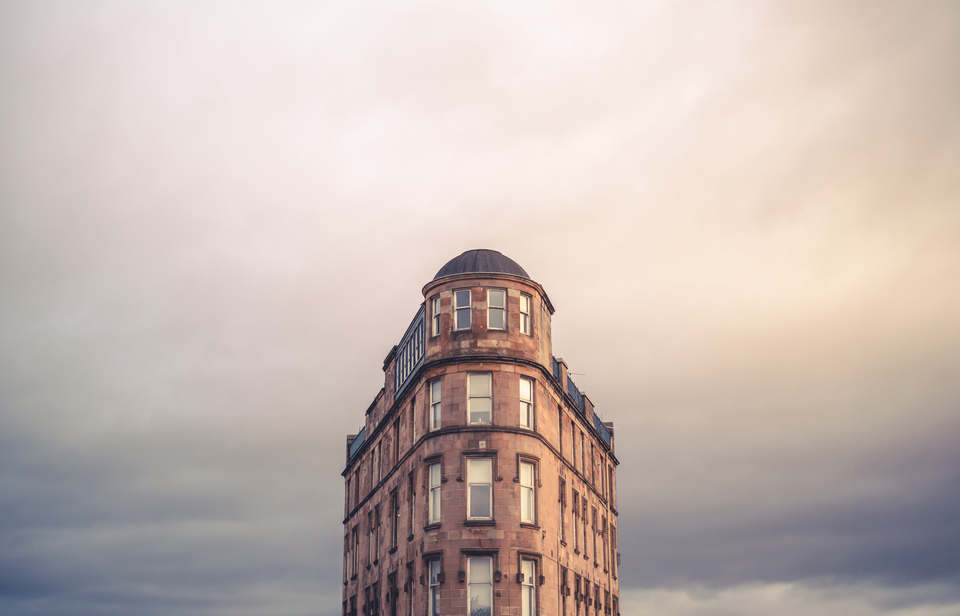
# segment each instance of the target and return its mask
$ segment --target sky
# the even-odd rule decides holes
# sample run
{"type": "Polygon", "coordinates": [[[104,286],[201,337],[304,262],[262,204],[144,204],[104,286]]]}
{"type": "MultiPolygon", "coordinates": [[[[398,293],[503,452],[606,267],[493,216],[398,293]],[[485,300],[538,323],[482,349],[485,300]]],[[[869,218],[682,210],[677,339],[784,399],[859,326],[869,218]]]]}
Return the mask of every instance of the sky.
{"type": "Polygon", "coordinates": [[[469,248],[499,249],[544,286],[554,305],[553,347],[617,433],[623,616],[958,616],[960,610],[960,5],[955,2],[461,2],[0,2],[0,615],[335,615],[340,611],[344,444],[382,384],[381,362],[419,308],[422,288],[445,262],[469,248]]]}

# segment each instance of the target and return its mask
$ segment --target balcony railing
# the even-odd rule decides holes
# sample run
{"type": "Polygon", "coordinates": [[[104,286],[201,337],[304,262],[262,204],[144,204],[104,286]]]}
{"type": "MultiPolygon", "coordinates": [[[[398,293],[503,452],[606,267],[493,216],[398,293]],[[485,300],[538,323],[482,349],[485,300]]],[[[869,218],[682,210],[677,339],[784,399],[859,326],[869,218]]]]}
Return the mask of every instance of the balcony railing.
{"type": "Polygon", "coordinates": [[[594,424],[597,431],[608,447],[612,446],[611,445],[611,438],[612,436],[607,427],[603,423],[600,418],[594,415],[594,424]]]}
{"type": "Polygon", "coordinates": [[[365,428],[362,428],[354,441],[350,445],[348,453],[348,458],[352,459],[356,453],[360,450],[365,440],[365,428]]]}
{"type": "Polygon", "coordinates": [[[394,398],[398,397],[408,383],[412,374],[419,368],[423,361],[424,355],[425,325],[425,306],[422,306],[414,318],[397,347],[395,373],[395,391],[394,398]]]}

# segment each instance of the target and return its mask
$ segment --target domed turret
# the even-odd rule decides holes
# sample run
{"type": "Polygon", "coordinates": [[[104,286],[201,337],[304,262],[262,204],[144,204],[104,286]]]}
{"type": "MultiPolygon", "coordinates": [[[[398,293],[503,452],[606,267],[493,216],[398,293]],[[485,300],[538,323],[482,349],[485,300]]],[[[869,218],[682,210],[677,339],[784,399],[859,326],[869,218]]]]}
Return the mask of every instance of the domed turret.
{"type": "Polygon", "coordinates": [[[495,250],[483,249],[475,249],[466,251],[448,262],[439,270],[433,280],[437,280],[444,277],[470,273],[482,273],[487,274],[494,273],[507,274],[529,279],[531,278],[522,267],[510,258],[495,250]]]}

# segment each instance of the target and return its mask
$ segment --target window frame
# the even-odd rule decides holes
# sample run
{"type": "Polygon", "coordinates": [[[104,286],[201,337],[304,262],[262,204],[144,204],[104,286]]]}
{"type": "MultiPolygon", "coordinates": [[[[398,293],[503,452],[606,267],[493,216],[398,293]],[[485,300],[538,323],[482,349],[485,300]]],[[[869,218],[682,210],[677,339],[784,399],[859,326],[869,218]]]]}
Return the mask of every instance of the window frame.
{"type": "Polygon", "coordinates": [[[487,330],[503,331],[507,331],[507,299],[508,295],[506,289],[494,288],[487,288],[487,330]],[[493,326],[491,316],[498,311],[501,316],[501,326],[493,326]],[[501,294],[502,300],[502,305],[494,305],[492,301],[492,297],[494,293],[501,294]]]}
{"type": "Polygon", "coordinates": [[[494,611],[494,560],[493,556],[469,555],[466,557],[467,563],[466,579],[467,591],[467,603],[468,613],[472,616],[491,616],[494,611]],[[483,612],[478,610],[476,613],[470,603],[473,585],[482,585],[489,587],[489,611],[483,612]],[[474,582],[474,562],[478,563],[485,560],[488,572],[488,581],[474,582]]]}
{"type": "Polygon", "coordinates": [[[537,505],[538,465],[535,460],[524,458],[520,458],[518,468],[518,481],[520,485],[520,520],[521,524],[536,525],[538,517],[537,505]],[[525,518],[526,513],[524,505],[524,498],[525,494],[531,513],[530,519],[525,518]],[[524,472],[525,467],[529,467],[529,485],[525,485],[524,472]]]}
{"type": "Polygon", "coordinates": [[[536,559],[521,557],[520,562],[521,584],[521,616],[535,616],[537,613],[537,576],[538,564],[536,559]],[[529,564],[530,576],[527,575],[527,570],[529,564]]]}
{"type": "Polygon", "coordinates": [[[520,377],[518,384],[519,412],[520,420],[519,424],[521,428],[535,430],[536,416],[536,411],[535,400],[536,396],[535,392],[536,380],[526,377],[520,377]],[[529,399],[523,399],[523,390],[525,382],[529,387],[529,399]]]}
{"type": "Polygon", "coordinates": [[[456,331],[468,331],[472,329],[472,289],[459,289],[453,291],[454,319],[454,325],[453,329],[456,331]],[[460,293],[466,293],[466,305],[460,305],[460,293]],[[461,323],[461,314],[465,315],[466,321],[465,325],[461,323]]]}
{"type": "Polygon", "coordinates": [[[441,296],[438,295],[431,298],[431,337],[435,337],[440,335],[441,296]]]}
{"type": "Polygon", "coordinates": [[[467,425],[493,425],[493,382],[492,373],[488,372],[467,372],[467,425]],[[473,412],[472,405],[472,400],[487,400],[489,405],[489,417],[487,421],[471,421],[473,412]],[[474,396],[473,377],[486,377],[488,384],[488,394],[484,396],[474,396]]]}
{"type": "Polygon", "coordinates": [[[520,333],[528,336],[532,335],[532,321],[531,316],[532,300],[532,296],[522,292],[520,295],[519,307],[520,321],[520,333]],[[524,303],[526,300],[526,310],[524,310],[524,303]]]}
{"type": "Polygon", "coordinates": [[[430,409],[429,430],[432,431],[442,428],[442,388],[441,379],[437,378],[429,381],[430,397],[430,409]]]}
{"type": "Polygon", "coordinates": [[[429,463],[427,469],[427,525],[438,524],[441,522],[442,501],[441,497],[442,475],[442,460],[437,460],[429,463]],[[436,469],[436,482],[434,486],[434,469],[436,469]]]}
{"type": "Polygon", "coordinates": [[[467,497],[466,501],[468,521],[490,521],[494,519],[493,508],[494,461],[492,457],[486,456],[470,456],[465,458],[467,469],[467,497]],[[472,511],[473,505],[473,486],[487,486],[489,491],[488,502],[488,514],[484,515],[474,516],[472,511]],[[475,481],[472,466],[474,462],[479,463],[485,462],[489,467],[489,480],[484,482],[479,481],[475,481]]]}
{"type": "Polygon", "coordinates": [[[428,588],[427,597],[427,612],[428,616],[439,616],[440,590],[440,586],[443,581],[442,560],[439,558],[433,558],[427,561],[427,584],[428,588]]]}

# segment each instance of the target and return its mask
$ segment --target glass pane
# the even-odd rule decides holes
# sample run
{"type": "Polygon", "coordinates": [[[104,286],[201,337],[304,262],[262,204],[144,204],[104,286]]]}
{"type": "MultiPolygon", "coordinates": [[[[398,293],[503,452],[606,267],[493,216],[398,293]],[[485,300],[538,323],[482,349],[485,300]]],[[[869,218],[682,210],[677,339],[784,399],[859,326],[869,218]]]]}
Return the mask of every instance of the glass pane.
{"type": "Polygon", "coordinates": [[[490,307],[505,308],[505,292],[501,290],[490,290],[488,297],[488,303],[490,307]]]}
{"type": "Polygon", "coordinates": [[[431,489],[431,521],[438,521],[440,516],[440,500],[441,492],[439,488],[431,489]]]}
{"type": "Polygon", "coordinates": [[[468,329],[471,327],[470,312],[470,308],[465,308],[463,309],[458,309],[456,312],[456,329],[468,329]]]}
{"type": "Polygon", "coordinates": [[[440,569],[440,565],[439,561],[430,561],[430,584],[438,584],[438,577],[440,569]]]}
{"type": "Polygon", "coordinates": [[[525,583],[532,584],[534,579],[534,562],[529,560],[523,560],[522,563],[522,572],[524,575],[524,579],[525,583]]]}
{"type": "Polygon", "coordinates": [[[470,485],[470,512],[469,516],[472,518],[487,518],[491,517],[490,485],[470,485]]]}
{"type": "Polygon", "coordinates": [[[492,612],[492,586],[487,584],[471,584],[470,589],[470,616],[491,616],[492,612]]]}
{"type": "Polygon", "coordinates": [[[471,374],[469,377],[470,397],[477,397],[490,396],[491,382],[491,378],[489,374],[471,374]]]}
{"type": "Polygon", "coordinates": [[[521,520],[527,522],[533,522],[533,507],[532,490],[524,487],[525,488],[521,488],[521,520]]]}
{"type": "Polygon", "coordinates": [[[430,483],[431,487],[435,487],[440,485],[441,478],[440,477],[440,464],[435,464],[430,466],[430,483]]]}
{"type": "Polygon", "coordinates": [[[492,483],[492,463],[490,459],[469,460],[469,483],[492,483]]]}
{"type": "Polygon", "coordinates": [[[505,314],[503,310],[498,308],[491,308],[489,311],[489,327],[492,329],[505,329],[505,314]]]}
{"type": "Polygon", "coordinates": [[[432,402],[439,402],[441,395],[441,381],[437,380],[432,382],[431,387],[431,398],[432,402]]]}
{"type": "Polygon", "coordinates": [[[488,583],[492,581],[491,571],[491,559],[487,558],[470,558],[470,583],[488,583]]]}
{"type": "Polygon", "coordinates": [[[533,486],[533,464],[523,463],[520,466],[520,480],[522,485],[527,486],[533,486]]]}
{"type": "Polygon", "coordinates": [[[529,313],[529,297],[521,294],[520,301],[520,311],[524,313],[529,313]]]}
{"type": "Polygon", "coordinates": [[[470,303],[470,291],[458,291],[455,293],[456,301],[456,307],[469,307],[470,303]]]}
{"type": "Polygon", "coordinates": [[[491,419],[491,402],[489,398],[472,398],[469,400],[470,412],[469,423],[490,423],[491,419]]]}
{"type": "Polygon", "coordinates": [[[520,379],[520,398],[524,400],[531,400],[531,381],[524,379],[520,379]]]}

